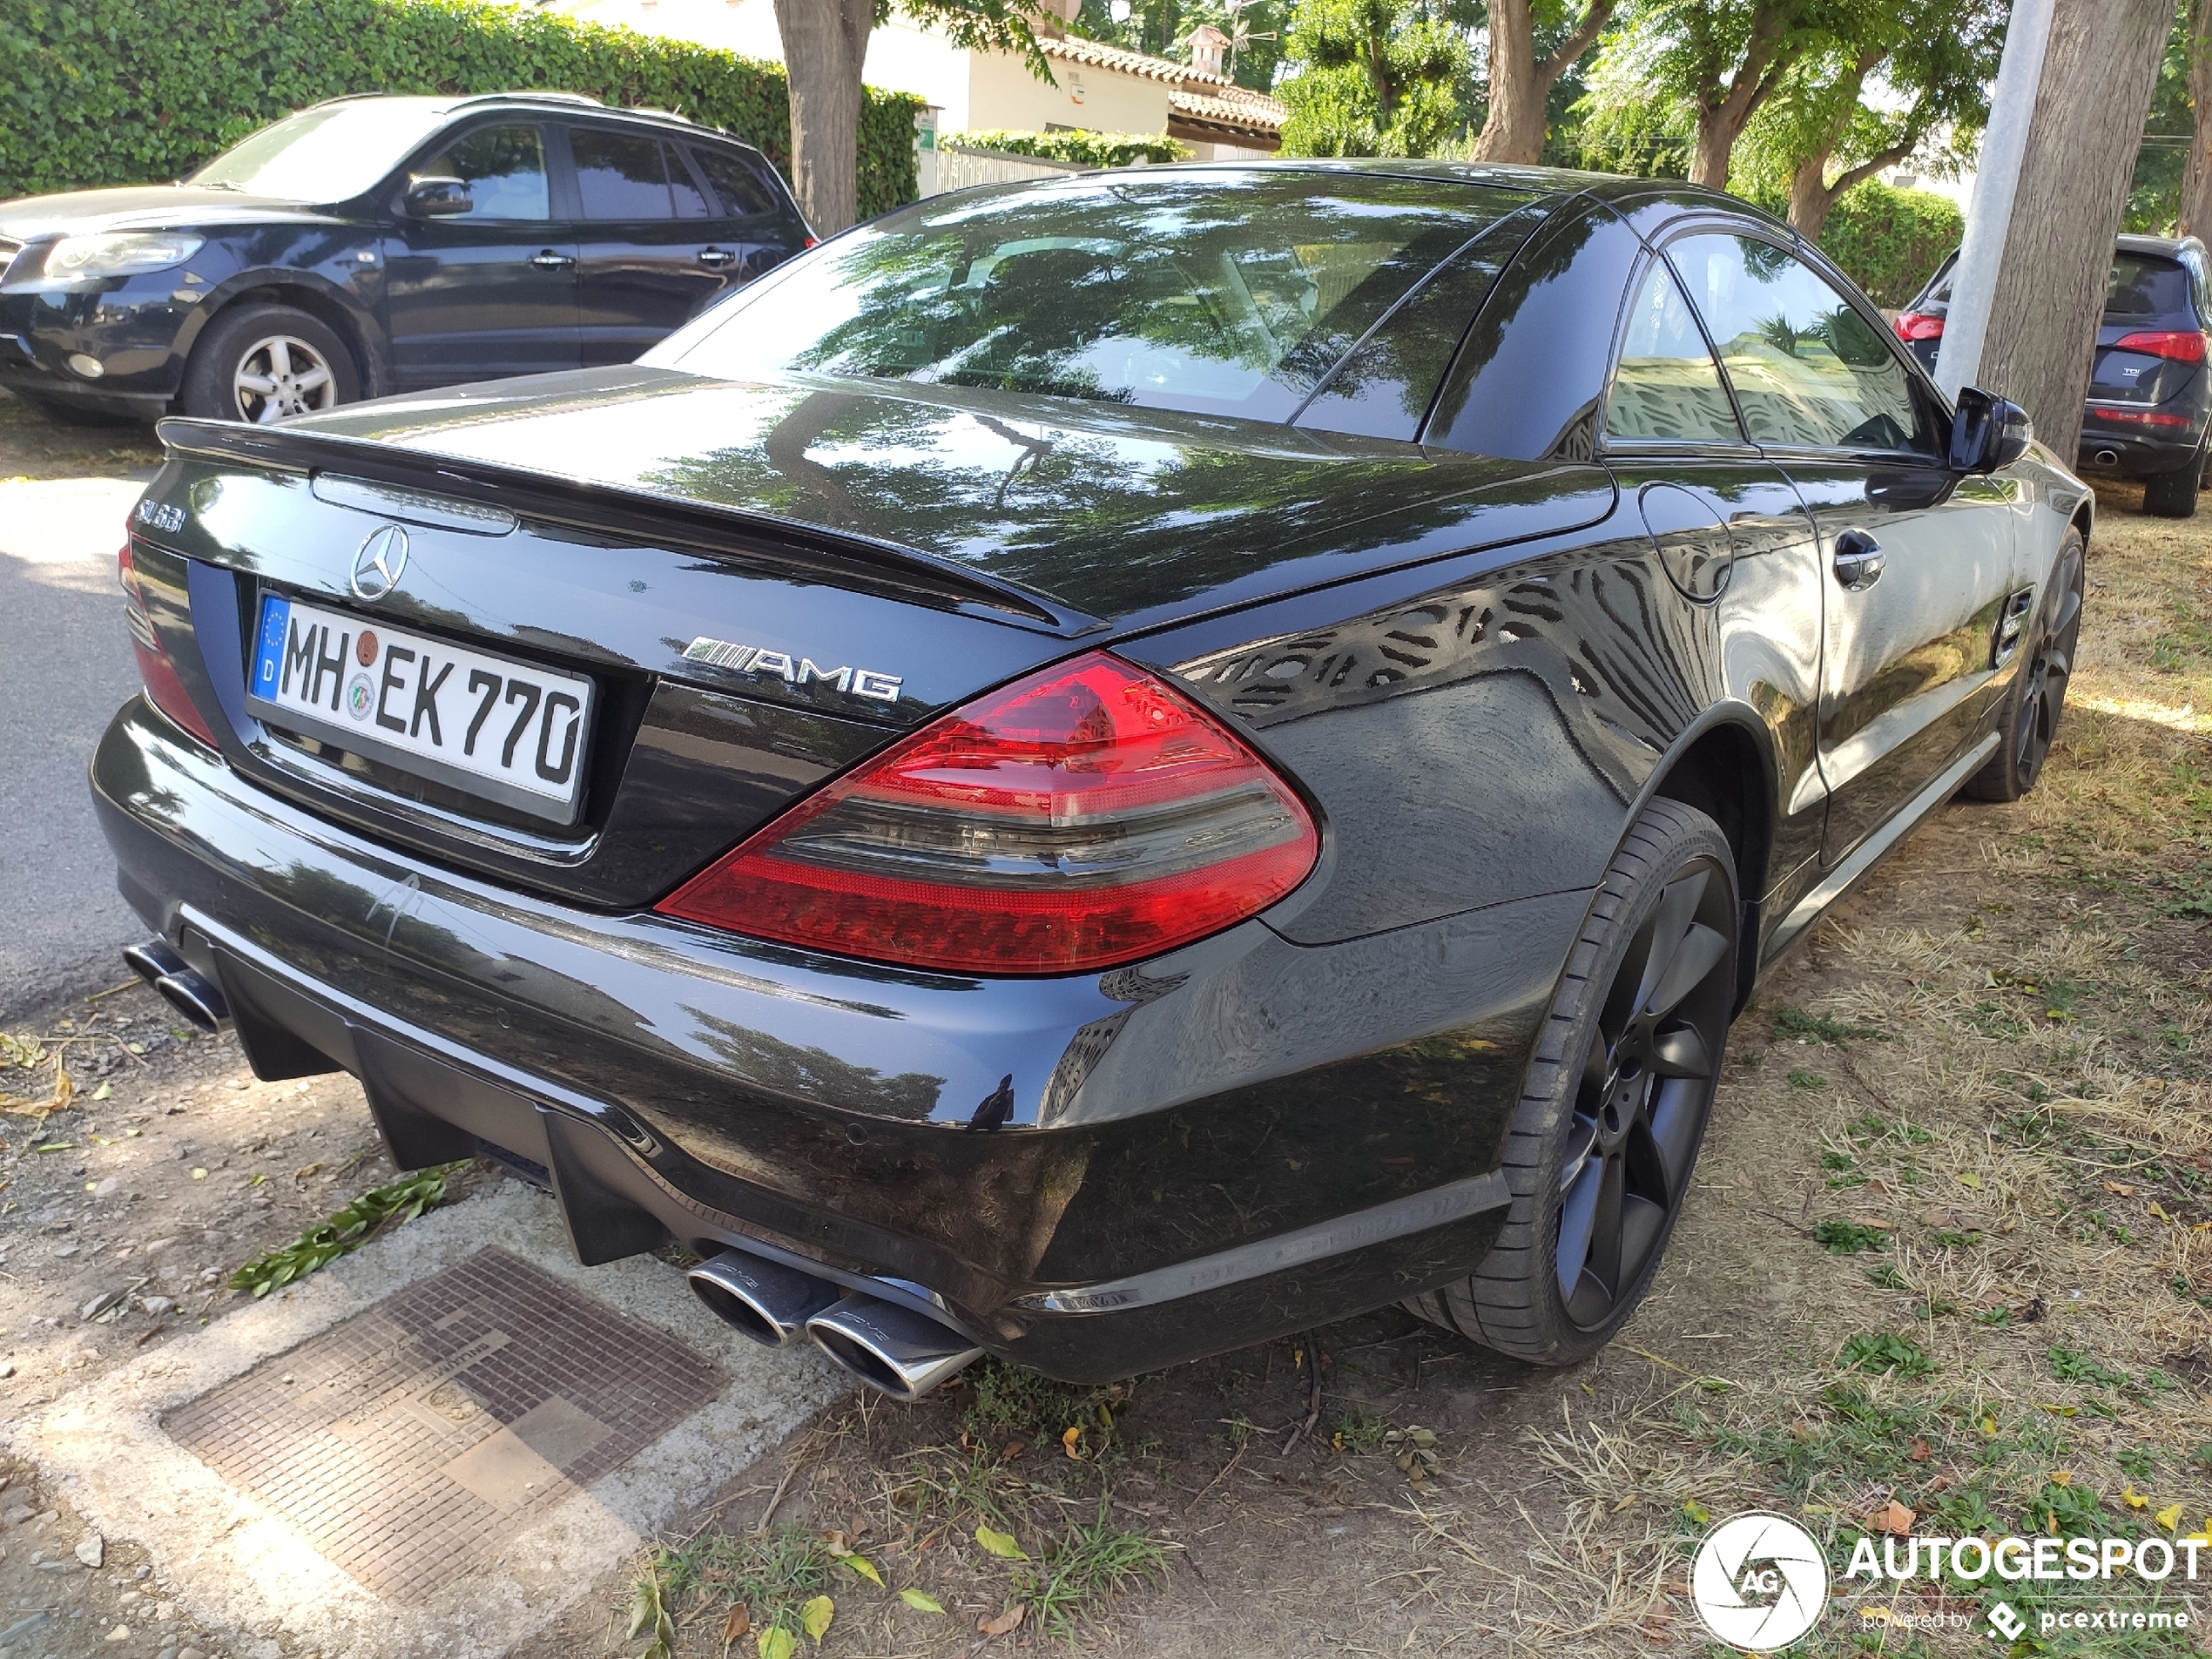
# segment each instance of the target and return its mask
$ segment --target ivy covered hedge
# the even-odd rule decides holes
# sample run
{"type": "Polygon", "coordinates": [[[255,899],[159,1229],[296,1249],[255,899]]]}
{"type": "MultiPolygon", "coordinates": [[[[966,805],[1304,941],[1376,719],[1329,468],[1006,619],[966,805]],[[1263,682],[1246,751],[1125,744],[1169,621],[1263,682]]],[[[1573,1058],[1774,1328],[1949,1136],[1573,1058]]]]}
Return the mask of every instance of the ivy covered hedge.
{"type": "MultiPolygon", "coordinates": [[[[515,90],[578,91],[612,105],[671,110],[752,143],[787,173],[790,158],[788,92],[783,67],[723,51],[481,0],[7,0],[0,7],[0,199],[64,189],[172,179],[274,118],[320,100],[349,93],[482,93],[515,90]]],[[[916,199],[913,120],[922,106],[918,98],[868,90],[859,134],[859,205],[864,218],[916,199]]]]}
{"type": "Polygon", "coordinates": [[[988,130],[941,134],[941,143],[1103,168],[1131,166],[1141,159],[1156,165],[1184,160],[1192,152],[1178,141],[1162,135],[1111,133],[1085,130],[1057,130],[1046,132],[988,130]]]}
{"type": "Polygon", "coordinates": [[[1870,179],[1842,195],[1833,208],[1817,240],[1823,250],[1881,307],[1900,307],[1913,297],[1946,254],[1962,242],[1964,224],[1962,211],[1950,199],[1928,192],[1899,189],[1870,179]]]}

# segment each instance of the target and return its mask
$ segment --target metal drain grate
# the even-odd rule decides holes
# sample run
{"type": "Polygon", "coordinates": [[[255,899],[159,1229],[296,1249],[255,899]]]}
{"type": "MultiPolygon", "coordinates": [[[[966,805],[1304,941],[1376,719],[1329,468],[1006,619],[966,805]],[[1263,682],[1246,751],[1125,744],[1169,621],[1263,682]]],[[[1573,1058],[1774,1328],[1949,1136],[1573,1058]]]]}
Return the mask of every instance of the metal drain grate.
{"type": "Polygon", "coordinates": [[[173,1440],[298,1527],[322,1554],[371,1590],[397,1602],[418,1602],[478,1564],[526,1518],[617,1467],[721,1392],[721,1371],[690,1349],[499,1250],[485,1250],[171,1413],[164,1425],[173,1440]]]}

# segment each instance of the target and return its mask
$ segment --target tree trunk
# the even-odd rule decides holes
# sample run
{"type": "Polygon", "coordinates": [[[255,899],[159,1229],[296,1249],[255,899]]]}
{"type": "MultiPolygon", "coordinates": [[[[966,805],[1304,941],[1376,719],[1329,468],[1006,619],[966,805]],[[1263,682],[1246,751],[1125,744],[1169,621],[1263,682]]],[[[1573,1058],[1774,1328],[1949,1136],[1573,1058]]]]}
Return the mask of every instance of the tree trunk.
{"type": "Polygon", "coordinates": [[[1725,191],[1734,143],[1770,92],[1784,64],[1778,56],[1785,30],[1784,6],[1771,0],[1756,11],[1743,63],[1724,89],[1716,82],[1700,99],[1690,178],[1692,183],[1725,191]]]}
{"type": "Polygon", "coordinates": [[[2212,0],[2190,0],[2188,97],[2194,117],[2195,132],[2181,190],[2178,234],[2203,236],[2212,230],[2212,0]]]}
{"type": "Polygon", "coordinates": [[[1909,152],[1911,143],[1895,148],[1846,171],[1832,185],[1826,179],[1826,167],[1855,114],[1865,78],[1888,55],[1885,51],[1870,48],[1858,56],[1846,77],[1836,86],[1837,111],[1817,152],[1801,160],[1792,173],[1788,222],[1809,240],[1817,240],[1835,203],[1842,193],[1909,152]]]}
{"type": "Polygon", "coordinates": [[[862,102],[862,72],[873,17],[873,0],[773,0],[788,77],[792,139],[792,182],[798,202],[817,236],[828,237],[857,221],[857,129],[862,102]]]}
{"type": "Polygon", "coordinates": [[[1974,384],[2022,404],[2043,442],[2069,463],[2078,447],[2094,344],[2135,157],[2175,10],[2175,0],[2056,0],[1974,384]]]}
{"type": "Polygon", "coordinates": [[[1615,10],[1617,0],[1588,0],[1575,30],[1553,54],[1539,61],[1534,54],[1534,0],[1492,0],[1489,8],[1489,103],[1485,125],[1473,152],[1476,160],[1501,163],[1534,164],[1541,161],[1547,134],[1546,106],[1555,81],[1590,47],[1615,10]]]}

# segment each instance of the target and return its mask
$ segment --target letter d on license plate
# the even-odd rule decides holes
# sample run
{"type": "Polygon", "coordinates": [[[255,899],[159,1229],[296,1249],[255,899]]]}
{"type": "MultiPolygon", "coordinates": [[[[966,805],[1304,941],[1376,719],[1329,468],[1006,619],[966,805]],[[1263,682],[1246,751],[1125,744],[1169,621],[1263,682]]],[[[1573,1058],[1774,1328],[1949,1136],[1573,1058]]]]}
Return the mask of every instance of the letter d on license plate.
{"type": "Polygon", "coordinates": [[[264,595],[250,667],[248,705],[260,720],[558,824],[573,822],[580,799],[594,690],[591,681],[271,594],[264,595]]]}

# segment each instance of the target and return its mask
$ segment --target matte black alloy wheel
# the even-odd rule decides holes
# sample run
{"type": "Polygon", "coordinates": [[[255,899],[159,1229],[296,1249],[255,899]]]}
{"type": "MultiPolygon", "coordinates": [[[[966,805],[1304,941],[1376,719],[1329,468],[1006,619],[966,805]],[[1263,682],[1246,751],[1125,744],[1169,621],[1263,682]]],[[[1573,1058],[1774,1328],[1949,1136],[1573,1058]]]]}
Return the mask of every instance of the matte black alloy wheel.
{"type": "Polygon", "coordinates": [[[2055,739],[2077,651],[2082,618],[2084,565],[2083,545],[2078,534],[2070,530],[2061,543],[2025,648],[2027,655],[2001,750],[1966,786],[1966,793],[1983,799],[2008,801],[2019,799],[2034,786],[2055,739]]]}
{"type": "Polygon", "coordinates": [[[2027,786],[2033,786],[2055,738],[2079,639],[2082,606],[2083,562],[2079,546],[2069,543],[2063,550],[2047,595],[2014,737],[2016,763],[2027,786]]]}
{"type": "Polygon", "coordinates": [[[1473,1274],[1408,1300],[1410,1311],[1497,1351],[1535,1364],[1566,1365],[1593,1354],[1628,1320],[1652,1280],[1687,1190],[1721,1069],[1737,985],[1738,911],[1733,849],[1713,819],[1683,803],[1659,798],[1648,803],[1615,854],[1575,940],[1538,1037],[1501,1162],[1514,1198],[1494,1245],[1473,1274]]]}
{"type": "Polygon", "coordinates": [[[1632,941],[1591,1029],[1561,1160],[1554,1265],[1567,1317],[1579,1330],[1598,1331],[1611,1323],[1626,1291],[1643,1280],[1681,1204],[1715,1088],[1734,978],[1733,924],[1727,914],[1727,882],[1710,867],[1693,867],[1665,887],[1658,907],[1632,941]],[[1704,902],[1709,891],[1723,900],[1716,916],[1704,902]]]}

